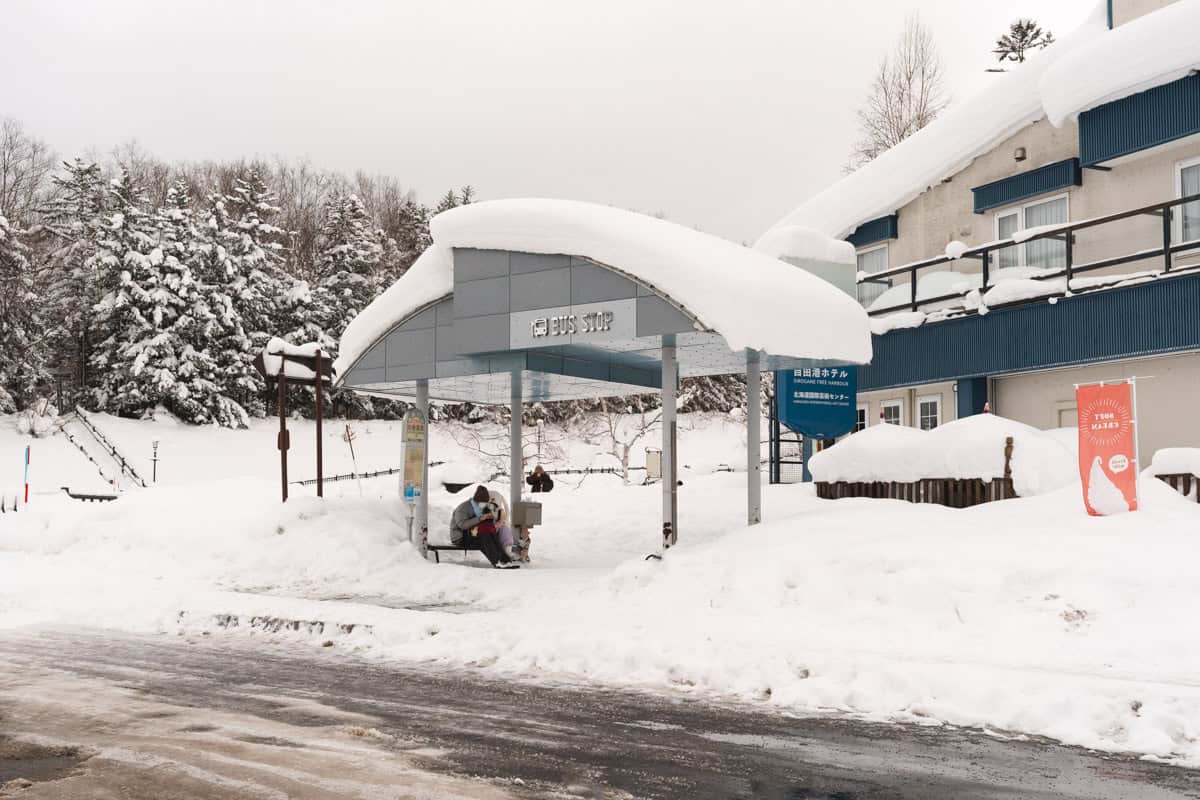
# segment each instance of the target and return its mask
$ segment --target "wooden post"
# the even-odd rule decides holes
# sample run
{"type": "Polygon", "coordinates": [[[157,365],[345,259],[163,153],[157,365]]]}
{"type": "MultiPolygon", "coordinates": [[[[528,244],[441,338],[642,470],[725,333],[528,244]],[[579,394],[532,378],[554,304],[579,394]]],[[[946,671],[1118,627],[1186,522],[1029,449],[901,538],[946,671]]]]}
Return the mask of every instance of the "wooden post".
{"type": "Polygon", "coordinates": [[[278,397],[278,409],[280,424],[280,428],[277,445],[281,455],[281,475],[282,501],[286,502],[288,498],[287,459],[287,452],[290,443],[286,423],[286,383],[285,366],[281,363],[279,373],[277,377],[278,397]]]}
{"type": "Polygon", "coordinates": [[[1011,468],[1011,461],[1014,445],[1013,437],[1006,437],[1004,453],[1005,457],[1004,468],[1004,478],[1011,479],[1012,475],[1011,468]]]}
{"type": "Polygon", "coordinates": [[[317,497],[323,497],[323,453],[322,430],[323,403],[322,394],[323,372],[323,355],[320,349],[315,352],[316,380],[314,387],[315,393],[316,455],[317,497]]]}

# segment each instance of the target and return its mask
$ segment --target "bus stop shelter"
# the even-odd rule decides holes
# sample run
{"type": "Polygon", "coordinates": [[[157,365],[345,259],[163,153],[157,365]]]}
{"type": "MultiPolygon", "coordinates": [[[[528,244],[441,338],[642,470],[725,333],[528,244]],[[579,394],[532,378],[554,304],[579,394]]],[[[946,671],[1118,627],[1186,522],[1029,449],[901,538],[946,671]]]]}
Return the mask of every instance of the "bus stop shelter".
{"type": "MultiPolygon", "coordinates": [[[[369,395],[413,400],[427,419],[429,401],[511,405],[511,502],[519,502],[522,483],[522,404],[662,392],[663,547],[677,541],[676,398],[681,377],[745,373],[747,384],[747,520],[750,525],[761,520],[761,371],[867,363],[871,356],[870,326],[864,310],[851,296],[813,274],[836,269],[854,272],[854,264],[830,263],[824,241],[811,240],[810,252],[792,252],[789,262],[671,222],[613,208],[567,200],[492,200],[440,213],[430,224],[434,242],[401,278],[351,321],[342,338],[335,366],[338,386],[369,395]]],[[[416,530],[427,532],[427,474],[416,512],[416,530]]]]}

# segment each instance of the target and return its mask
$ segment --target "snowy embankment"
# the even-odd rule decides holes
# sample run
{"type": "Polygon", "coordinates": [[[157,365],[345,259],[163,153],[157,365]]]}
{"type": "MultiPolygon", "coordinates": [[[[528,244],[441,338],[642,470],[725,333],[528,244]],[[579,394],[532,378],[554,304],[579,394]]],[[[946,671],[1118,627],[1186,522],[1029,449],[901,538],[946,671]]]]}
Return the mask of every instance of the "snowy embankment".
{"type": "MultiPolygon", "coordinates": [[[[544,500],[546,525],[534,530],[533,567],[514,572],[475,569],[483,559],[452,557],[440,567],[421,561],[406,543],[393,480],[367,482],[361,498],[350,481],[324,501],[302,495],[281,506],[269,473],[256,480],[202,481],[129,493],[113,504],[92,507],[50,497],[0,526],[0,625],[64,622],[166,632],[220,630],[234,616],[246,632],[251,617],[325,621],[322,639],[376,656],[541,680],[584,680],[767,704],[784,710],[849,713],[874,718],[937,721],[1046,735],[1071,743],[1200,764],[1200,648],[1188,625],[1200,612],[1200,591],[1191,564],[1200,563],[1200,508],[1153,480],[1142,480],[1142,511],[1113,518],[1090,518],[1083,510],[1077,481],[1050,493],[960,511],[888,501],[818,501],[807,486],[767,487],[764,526],[744,528],[744,475],[723,473],[689,475],[680,490],[681,544],[660,562],[642,558],[656,548],[660,486],[625,486],[610,475],[563,481],[544,500]],[[336,624],[367,626],[339,633],[336,624]]],[[[736,427],[709,420],[710,429],[694,431],[693,454],[722,450],[737,459],[736,427]]],[[[431,523],[440,532],[457,497],[438,491],[432,498],[431,523]]]]}

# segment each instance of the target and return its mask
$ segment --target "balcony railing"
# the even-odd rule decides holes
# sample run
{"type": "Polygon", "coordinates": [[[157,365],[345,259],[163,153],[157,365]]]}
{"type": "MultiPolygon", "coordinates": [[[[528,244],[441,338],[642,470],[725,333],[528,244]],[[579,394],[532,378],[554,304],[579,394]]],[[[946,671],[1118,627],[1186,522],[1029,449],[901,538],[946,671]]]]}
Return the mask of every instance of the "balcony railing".
{"type": "MultiPolygon", "coordinates": [[[[875,316],[903,311],[919,311],[924,307],[961,300],[974,289],[982,296],[997,284],[991,280],[995,271],[1012,267],[999,267],[997,254],[1004,249],[1039,240],[1055,240],[1063,243],[1064,266],[1036,270],[1021,277],[1038,281],[1051,281],[1065,277],[1065,288],[1058,290],[1048,286],[1046,292],[1037,294],[1036,300],[1102,288],[1125,280],[1172,274],[1176,254],[1192,251],[1200,253],[1200,239],[1174,243],[1177,207],[1200,201],[1200,193],[1161,203],[1080,221],[1040,227],[1026,232],[1019,231],[1012,237],[965,249],[958,258],[943,255],[860,276],[858,286],[885,286],[889,289],[904,285],[892,283],[895,276],[908,275],[910,290],[907,302],[868,309],[869,315],[875,316]],[[1076,264],[1074,259],[1078,231],[1098,228],[1142,216],[1161,218],[1161,243],[1154,247],[1107,258],[1076,264]],[[980,273],[961,273],[964,279],[979,276],[980,282],[952,292],[929,297],[920,296],[919,279],[922,270],[968,260],[979,260],[981,267],[980,273]],[[1096,285],[1072,286],[1077,275],[1131,263],[1157,260],[1162,267],[1150,273],[1137,273],[1133,275],[1113,275],[1111,282],[1097,281],[1096,285]]],[[[1032,301],[1033,296],[990,305],[994,307],[1032,301]]]]}

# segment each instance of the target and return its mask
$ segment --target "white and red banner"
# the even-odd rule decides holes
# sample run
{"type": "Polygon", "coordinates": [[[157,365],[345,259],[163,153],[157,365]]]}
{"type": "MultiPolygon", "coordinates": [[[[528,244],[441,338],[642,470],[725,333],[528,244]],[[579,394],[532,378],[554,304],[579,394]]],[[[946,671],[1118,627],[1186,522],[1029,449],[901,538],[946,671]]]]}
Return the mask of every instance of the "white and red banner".
{"type": "Polygon", "coordinates": [[[1137,463],[1136,422],[1134,415],[1133,386],[1131,382],[1077,386],[1079,465],[1085,505],[1089,514],[1097,517],[1137,510],[1137,478],[1139,467],[1137,463]]]}

